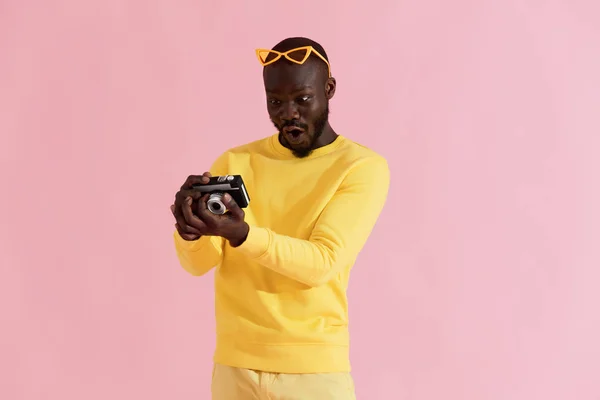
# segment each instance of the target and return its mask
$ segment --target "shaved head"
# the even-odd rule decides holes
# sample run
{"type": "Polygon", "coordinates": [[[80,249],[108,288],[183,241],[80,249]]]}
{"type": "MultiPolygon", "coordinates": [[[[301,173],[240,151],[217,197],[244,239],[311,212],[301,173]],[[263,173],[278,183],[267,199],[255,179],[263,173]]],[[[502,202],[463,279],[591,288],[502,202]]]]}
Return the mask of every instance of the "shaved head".
{"type": "MultiPolygon", "coordinates": [[[[329,62],[328,56],[322,45],[311,39],[304,37],[291,37],[283,40],[276,44],[272,49],[279,52],[283,52],[300,47],[311,46],[325,58],[329,62]]],[[[311,54],[309,58],[306,62],[306,64],[310,64],[318,68],[325,75],[323,79],[326,80],[329,76],[329,69],[326,63],[314,54],[311,54]]],[[[292,64],[289,60],[282,58],[276,63],[282,62],[292,64]]],[[[270,55],[266,61],[267,61],[275,55],[270,55]]],[[[268,66],[263,68],[268,68],[268,66]]]]}

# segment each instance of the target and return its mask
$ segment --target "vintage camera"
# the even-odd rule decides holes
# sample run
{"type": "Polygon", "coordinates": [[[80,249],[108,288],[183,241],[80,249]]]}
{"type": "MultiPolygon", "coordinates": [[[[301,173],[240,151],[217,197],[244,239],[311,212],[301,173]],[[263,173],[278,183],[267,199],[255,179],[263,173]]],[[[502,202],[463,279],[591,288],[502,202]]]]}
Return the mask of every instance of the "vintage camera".
{"type": "Polygon", "coordinates": [[[210,177],[209,183],[199,183],[192,186],[193,189],[199,191],[203,194],[210,193],[209,197],[207,201],[207,207],[210,212],[214,214],[221,215],[227,211],[222,199],[224,194],[227,193],[233,198],[240,208],[244,208],[248,207],[250,200],[246,187],[241,176],[239,175],[227,175],[221,176],[210,177]]]}

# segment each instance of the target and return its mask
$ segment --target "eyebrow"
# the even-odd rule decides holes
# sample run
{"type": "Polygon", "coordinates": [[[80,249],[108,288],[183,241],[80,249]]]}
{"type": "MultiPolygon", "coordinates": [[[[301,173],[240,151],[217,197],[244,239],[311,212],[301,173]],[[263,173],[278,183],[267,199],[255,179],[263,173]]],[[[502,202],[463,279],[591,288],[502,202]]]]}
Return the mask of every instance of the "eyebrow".
{"type": "MultiPolygon", "coordinates": [[[[310,85],[308,85],[304,86],[294,87],[291,93],[294,94],[301,92],[308,91],[314,91],[315,89],[314,87],[310,85]]],[[[266,90],[266,93],[269,94],[278,94],[280,93],[276,92],[270,90],[266,90]]]]}

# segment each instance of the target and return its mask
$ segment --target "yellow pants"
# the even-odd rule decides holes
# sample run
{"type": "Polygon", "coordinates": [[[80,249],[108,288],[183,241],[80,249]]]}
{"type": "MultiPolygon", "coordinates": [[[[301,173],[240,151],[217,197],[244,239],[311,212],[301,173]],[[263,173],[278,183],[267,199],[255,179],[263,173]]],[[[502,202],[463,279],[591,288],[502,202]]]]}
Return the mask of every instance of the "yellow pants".
{"type": "Polygon", "coordinates": [[[218,364],[214,364],[212,380],[212,400],[356,400],[353,380],[350,373],[291,374],[278,374],[231,367],[218,364]]]}

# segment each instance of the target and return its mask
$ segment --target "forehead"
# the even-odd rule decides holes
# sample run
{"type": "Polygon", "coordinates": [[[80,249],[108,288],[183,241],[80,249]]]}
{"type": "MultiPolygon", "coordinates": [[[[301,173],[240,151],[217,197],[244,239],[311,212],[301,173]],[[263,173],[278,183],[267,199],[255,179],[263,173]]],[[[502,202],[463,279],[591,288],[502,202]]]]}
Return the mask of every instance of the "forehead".
{"type": "Polygon", "coordinates": [[[303,88],[316,88],[320,85],[323,78],[320,68],[314,63],[310,62],[300,65],[281,60],[264,68],[263,76],[266,92],[272,92],[281,93],[297,91],[303,88]]]}

